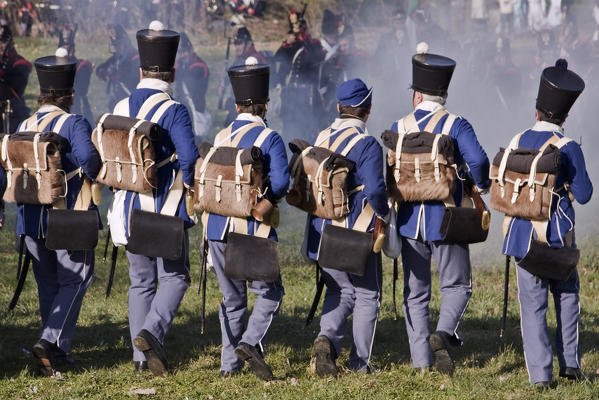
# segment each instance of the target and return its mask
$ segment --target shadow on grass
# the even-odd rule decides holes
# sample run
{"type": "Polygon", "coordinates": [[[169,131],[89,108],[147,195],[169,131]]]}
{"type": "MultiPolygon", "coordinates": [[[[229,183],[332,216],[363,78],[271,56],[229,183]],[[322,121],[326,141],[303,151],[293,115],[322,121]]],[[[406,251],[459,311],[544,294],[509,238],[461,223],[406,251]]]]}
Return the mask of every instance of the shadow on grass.
{"type": "MultiPolygon", "coordinates": [[[[165,347],[171,368],[184,369],[201,360],[203,366],[218,371],[220,364],[220,328],[217,311],[207,314],[205,334],[201,335],[199,312],[182,308],[166,338],[165,347]]],[[[110,368],[125,364],[131,364],[132,352],[127,321],[112,322],[110,313],[96,316],[96,323],[92,326],[78,326],[75,333],[73,355],[80,363],[73,371],[110,368]]],[[[503,339],[499,339],[500,320],[493,318],[474,318],[467,315],[460,325],[460,330],[465,342],[463,347],[454,349],[453,354],[457,365],[470,368],[484,368],[495,358],[510,348],[520,355],[522,350],[518,317],[508,317],[506,334],[503,339]]],[[[292,313],[288,313],[284,307],[273,323],[265,340],[266,345],[278,350],[283,350],[289,364],[298,367],[308,366],[312,352],[312,344],[319,331],[319,311],[311,326],[304,327],[307,307],[294,307],[292,313]]],[[[372,358],[373,367],[384,370],[398,364],[411,365],[408,342],[403,318],[394,321],[391,313],[385,308],[378,323],[372,358]]],[[[9,378],[19,376],[31,361],[31,357],[26,355],[22,349],[30,349],[38,337],[39,327],[35,321],[17,326],[4,324],[0,328],[0,377],[9,378]]],[[[587,323],[580,330],[581,349],[583,353],[594,350],[593,344],[596,339],[592,324],[587,323]]],[[[500,365],[497,373],[505,373],[523,366],[521,358],[506,357],[500,365]]],[[[346,363],[351,341],[351,322],[344,342],[340,363],[346,363]]],[[[438,319],[438,309],[431,311],[431,322],[438,319]]],[[[586,314],[586,321],[596,321],[598,316],[586,314]]],[[[550,335],[555,336],[555,329],[551,328],[550,335]]],[[[431,333],[435,327],[431,323],[431,333]]]]}

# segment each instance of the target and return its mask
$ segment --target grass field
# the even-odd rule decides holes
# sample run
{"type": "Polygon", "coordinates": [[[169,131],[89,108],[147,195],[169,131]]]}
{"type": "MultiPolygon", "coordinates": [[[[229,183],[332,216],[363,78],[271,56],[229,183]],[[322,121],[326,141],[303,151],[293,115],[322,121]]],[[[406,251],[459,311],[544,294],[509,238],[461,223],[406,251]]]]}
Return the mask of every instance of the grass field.
{"type": "MultiPolygon", "coordinates": [[[[455,352],[457,370],[452,379],[434,372],[422,376],[411,369],[407,339],[401,312],[399,321],[393,320],[391,294],[391,262],[386,258],[384,268],[384,294],[372,360],[376,372],[370,375],[362,375],[346,371],[336,380],[321,380],[310,372],[311,344],[318,331],[318,319],[308,329],[302,326],[314,292],[313,269],[304,263],[299,254],[304,219],[301,213],[284,206],[280,234],[281,269],[286,292],[280,312],[269,333],[266,360],[272,365],[277,380],[266,384],[247,371],[240,376],[223,380],[219,377],[220,339],[218,312],[220,297],[214,274],[210,274],[208,282],[207,331],[200,335],[199,314],[201,299],[197,292],[200,256],[198,247],[200,228],[191,230],[192,286],[188,291],[165,344],[172,370],[166,378],[154,378],[148,373],[133,373],[127,317],[127,262],[121,250],[112,297],[105,299],[104,292],[108,274],[108,265],[101,262],[101,245],[96,256],[95,278],[85,298],[74,339],[73,356],[79,360],[78,367],[62,372],[62,380],[36,377],[28,352],[39,336],[40,323],[35,282],[31,273],[17,308],[10,313],[6,310],[15,286],[14,209],[9,209],[8,225],[0,233],[0,373],[0,399],[115,399],[143,397],[173,399],[389,399],[537,399],[599,399],[599,382],[594,371],[599,367],[599,241],[594,234],[578,238],[583,248],[580,266],[582,307],[580,337],[584,371],[590,376],[590,382],[578,384],[556,379],[555,389],[539,393],[529,385],[522,350],[514,273],[511,281],[508,329],[503,341],[498,338],[503,291],[503,272],[499,252],[500,244],[497,231],[485,246],[478,246],[473,250],[474,290],[468,311],[460,326],[466,345],[455,352]],[[134,393],[135,389],[154,389],[155,394],[146,396],[134,393]]],[[[54,41],[33,40],[28,42],[17,41],[20,51],[30,59],[53,52],[54,41]]],[[[78,45],[79,55],[97,63],[108,56],[106,46],[78,45]]],[[[94,78],[92,82],[94,113],[103,112],[103,84],[94,78]]],[[[209,47],[204,51],[216,78],[220,61],[214,61],[223,48],[209,47]]],[[[431,308],[431,319],[436,322],[439,310],[438,283],[435,283],[431,308]]],[[[37,80],[32,76],[27,98],[33,108],[37,80]]],[[[349,333],[338,364],[347,365],[349,348],[349,333]]],[[[555,325],[555,315],[551,306],[548,318],[553,333],[555,325]]],[[[224,116],[214,110],[215,99],[208,101],[217,121],[224,116]]],[[[102,245],[105,232],[100,232],[102,245]]],[[[211,90],[217,85],[213,78],[211,90]]]]}

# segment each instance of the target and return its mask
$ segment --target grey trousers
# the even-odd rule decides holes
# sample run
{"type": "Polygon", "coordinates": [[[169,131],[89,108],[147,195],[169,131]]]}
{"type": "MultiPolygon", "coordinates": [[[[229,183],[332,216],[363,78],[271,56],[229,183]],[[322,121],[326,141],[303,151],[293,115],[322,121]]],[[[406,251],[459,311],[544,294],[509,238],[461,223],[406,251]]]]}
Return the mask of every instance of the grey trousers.
{"type": "Polygon", "coordinates": [[[560,368],[570,367],[581,368],[581,356],[578,344],[578,326],[580,318],[579,295],[579,278],[576,268],[572,273],[567,281],[556,281],[544,279],[539,279],[518,265],[517,270],[518,296],[520,304],[521,328],[526,365],[531,383],[546,381],[551,381],[553,369],[553,356],[546,318],[548,306],[548,290],[552,291],[555,308],[557,324],[555,336],[555,347],[560,368]]]}
{"type": "Polygon", "coordinates": [[[250,282],[250,291],[257,296],[253,310],[245,325],[245,315],[247,307],[247,281],[239,280],[232,280],[226,277],[224,273],[226,242],[208,240],[212,261],[221,292],[223,296],[219,314],[221,329],[222,350],[221,355],[221,371],[231,371],[243,368],[243,362],[235,355],[234,350],[241,341],[258,347],[263,351],[264,339],[270,326],[280,307],[284,293],[284,289],[280,278],[275,282],[270,283],[258,281],[250,282]]]}
{"type": "Polygon", "coordinates": [[[84,295],[90,283],[94,268],[94,250],[84,251],[51,250],[46,248],[44,239],[36,239],[26,235],[25,242],[32,259],[34,275],[38,286],[38,293],[42,323],[42,333],[41,338],[56,344],[62,350],[68,353],[71,348],[71,341],[78,318],[84,295]]]}
{"type": "Polygon", "coordinates": [[[186,291],[190,284],[190,269],[188,255],[188,241],[186,232],[184,249],[182,257],[177,260],[168,260],[161,258],[153,258],[126,252],[130,264],[129,273],[130,278],[129,299],[129,325],[132,344],[134,361],[146,361],[143,353],[137,350],[133,344],[133,340],[143,328],[149,331],[160,343],[164,343],[164,338],[171,325],[186,291]]]}
{"type": "Polygon", "coordinates": [[[402,255],[404,279],[404,301],[403,305],[406,327],[409,339],[412,362],[414,368],[427,367],[433,365],[432,354],[428,341],[429,333],[429,304],[431,296],[431,255],[435,258],[440,278],[441,305],[439,318],[436,329],[450,334],[455,340],[454,344],[462,345],[462,341],[457,332],[459,323],[467,307],[472,292],[471,277],[471,266],[468,245],[448,244],[438,241],[432,242],[402,237],[402,255]]]}
{"type": "Polygon", "coordinates": [[[341,351],[341,344],[347,329],[347,319],[353,312],[353,324],[352,328],[353,338],[352,347],[350,353],[349,365],[351,369],[363,371],[368,370],[373,346],[376,327],[380,306],[382,279],[382,269],[381,254],[370,253],[364,276],[359,276],[333,269],[323,268],[323,274],[327,288],[326,289],[321,318],[319,335],[324,335],[332,342],[338,355],[341,351]]]}

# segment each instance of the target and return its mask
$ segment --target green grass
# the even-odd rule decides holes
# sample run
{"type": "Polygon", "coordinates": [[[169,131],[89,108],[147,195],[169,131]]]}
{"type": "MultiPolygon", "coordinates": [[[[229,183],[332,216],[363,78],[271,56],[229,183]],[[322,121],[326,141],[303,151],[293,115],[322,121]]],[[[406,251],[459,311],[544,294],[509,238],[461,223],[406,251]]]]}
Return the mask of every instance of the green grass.
{"type": "MultiPolygon", "coordinates": [[[[474,270],[474,290],[468,311],[459,328],[467,344],[455,352],[457,370],[452,379],[434,372],[422,376],[412,371],[403,319],[394,322],[391,305],[391,263],[385,259],[384,272],[384,295],[372,359],[376,372],[370,375],[361,375],[345,370],[337,381],[319,379],[309,371],[312,342],[318,331],[318,318],[309,328],[304,328],[304,319],[314,292],[313,269],[304,263],[298,253],[303,215],[287,207],[283,212],[285,228],[280,230],[281,268],[286,292],[279,316],[274,322],[268,336],[267,361],[272,365],[277,381],[266,385],[247,370],[243,375],[224,380],[219,377],[220,337],[218,314],[220,295],[214,274],[208,274],[207,327],[205,335],[200,334],[199,314],[201,298],[197,292],[199,276],[199,228],[191,230],[192,287],[188,290],[165,344],[172,370],[166,378],[154,378],[149,373],[135,374],[132,369],[131,348],[127,323],[127,262],[121,251],[112,296],[105,301],[104,294],[109,266],[101,262],[100,245],[96,257],[95,278],[86,295],[74,339],[73,354],[80,362],[78,367],[64,372],[62,380],[36,377],[31,358],[21,349],[30,349],[38,338],[40,326],[35,280],[30,275],[18,306],[11,313],[6,310],[16,284],[15,275],[16,255],[13,249],[14,237],[12,233],[13,215],[0,240],[0,261],[4,267],[0,271],[0,378],[0,399],[41,398],[45,399],[80,398],[120,399],[130,397],[126,394],[134,388],[155,388],[157,398],[179,399],[282,398],[472,399],[477,397],[515,399],[537,398],[594,399],[599,396],[599,384],[593,371],[599,366],[597,343],[599,316],[599,282],[598,241],[589,239],[583,246],[580,266],[582,311],[580,333],[584,370],[591,375],[592,383],[577,384],[559,380],[556,389],[540,394],[529,386],[521,346],[517,297],[514,273],[510,290],[508,329],[503,342],[498,337],[502,299],[503,272],[500,267],[474,270]]],[[[436,274],[430,317],[436,322],[439,310],[438,278],[436,274]]],[[[338,365],[348,365],[349,333],[338,365]]],[[[555,325],[555,316],[552,308],[547,316],[553,333],[555,325]]]]}
{"type": "MultiPolygon", "coordinates": [[[[165,344],[172,370],[167,378],[154,378],[148,373],[138,375],[133,372],[131,360],[132,353],[127,322],[127,261],[121,250],[113,293],[108,300],[103,299],[109,268],[100,259],[105,231],[101,233],[96,259],[95,278],[86,295],[73,341],[73,354],[79,361],[79,367],[64,372],[62,380],[36,377],[30,356],[24,353],[38,340],[41,322],[39,315],[36,285],[31,272],[18,306],[10,313],[7,308],[15,286],[14,209],[9,209],[7,223],[0,235],[0,389],[0,399],[116,399],[145,397],[127,394],[134,388],[154,388],[157,394],[149,398],[184,399],[230,399],[234,398],[271,399],[476,399],[599,399],[599,385],[594,372],[599,365],[598,337],[599,332],[599,239],[594,235],[578,236],[583,250],[579,268],[581,279],[581,313],[580,342],[583,355],[583,368],[593,381],[581,385],[559,380],[555,389],[538,394],[528,383],[520,336],[518,303],[513,270],[510,294],[508,329],[503,341],[498,339],[503,291],[502,258],[500,254],[500,218],[494,214],[494,230],[486,245],[473,247],[473,296],[460,329],[467,344],[455,352],[457,370],[452,379],[434,372],[422,376],[411,370],[408,345],[403,319],[393,320],[391,294],[391,262],[386,258],[384,266],[384,294],[372,360],[377,372],[370,375],[359,375],[345,370],[337,380],[319,380],[309,370],[312,342],[318,331],[318,318],[309,328],[302,328],[314,291],[314,270],[299,257],[304,215],[289,207],[283,207],[280,233],[280,261],[286,293],[279,316],[274,322],[268,336],[267,361],[272,365],[277,380],[266,385],[247,371],[240,376],[224,380],[219,377],[220,351],[220,331],[217,313],[221,297],[214,274],[208,276],[207,331],[201,336],[199,314],[201,299],[197,292],[199,273],[199,227],[191,230],[192,287],[188,290],[165,344]]],[[[223,38],[215,33],[191,40],[202,45],[198,50],[210,65],[212,74],[209,93],[215,93],[222,66],[223,38]]],[[[109,56],[105,37],[82,38],[78,46],[78,56],[89,59],[96,65],[109,56]]],[[[16,46],[29,60],[54,52],[55,41],[46,39],[19,40],[16,46]]],[[[93,77],[89,94],[94,113],[106,112],[105,84],[93,77]]],[[[431,321],[435,323],[439,312],[438,275],[434,275],[431,321]]],[[[37,92],[37,80],[33,72],[27,92],[27,103],[34,109],[37,92]]],[[[216,98],[208,96],[208,106],[217,125],[224,119],[224,112],[216,110],[216,98]]],[[[349,332],[338,365],[347,366],[350,336],[349,332]]],[[[552,334],[555,328],[555,315],[552,306],[547,316],[552,334]]],[[[275,49],[277,42],[260,43],[259,48],[275,49]]],[[[400,305],[402,282],[400,278],[397,299],[400,305]]],[[[281,126],[273,119],[272,126],[281,126]]],[[[595,216],[586,225],[593,225],[595,216]]],[[[554,364],[557,376],[557,359],[554,364]]]]}

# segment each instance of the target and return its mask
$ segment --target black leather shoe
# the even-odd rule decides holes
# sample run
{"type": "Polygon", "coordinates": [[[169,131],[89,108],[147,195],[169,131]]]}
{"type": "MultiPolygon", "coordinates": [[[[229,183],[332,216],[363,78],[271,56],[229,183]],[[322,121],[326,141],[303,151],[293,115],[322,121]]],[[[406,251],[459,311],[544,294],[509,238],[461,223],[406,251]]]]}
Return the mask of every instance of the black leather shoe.
{"type": "Polygon", "coordinates": [[[455,365],[448,350],[449,346],[449,339],[447,338],[448,334],[442,331],[437,331],[429,336],[429,344],[433,352],[434,362],[434,367],[440,372],[447,375],[452,375],[455,369],[455,365]]]}
{"type": "Polygon", "coordinates": [[[542,391],[547,390],[551,388],[551,382],[549,381],[540,381],[542,382],[538,382],[534,383],[534,387],[539,391],[542,391]]]}
{"type": "Polygon", "coordinates": [[[53,354],[53,346],[55,345],[44,339],[40,339],[33,347],[32,352],[37,361],[41,374],[45,376],[50,377],[54,375],[53,354]]]}
{"type": "Polygon", "coordinates": [[[336,378],[338,374],[338,369],[335,362],[336,356],[336,352],[328,337],[321,335],[316,338],[314,342],[314,351],[316,359],[315,363],[315,367],[317,375],[322,378],[323,377],[331,376],[336,378]]]}
{"type": "Polygon", "coordinates": [[[57,368],[65,366],[75,366],[78,364],[77,360],[72,357],[59,348],[54,344],[54,349],[52,357],[52,362],[54,367],[57,368]]]}
{"type": "Polygon", "coordinates": [[[560,367],[559,376],[561,377],[568,378],[566,379],[580,381],[588,379],[580,368],[571,367],[567,367],[562,369],[560,367]]]}
{"type": "Polygon", "coordinates": [[[227,371],[223,370],[220,371],[220,377],[223,378],[227,378],[235,376],[240,374],[242,370],[238,369],[234,369],[234,370],[227,371]]]}
{"type": "Polygon", "coordinates": [[[148,366],[147,361],[134,361],[134,370],[139,373],[148,370],[148,366]]]}
{"type": "Polygon", "coordinates": [[[134,345],[138,350],[143,352],[147,362],[147,365],[151,372],[156,376],[162,376],[168,372],[168,365],[165,353],[163,347],[155,337],[151,333],[144,329],[142,329],[134,339],[134,345]]]}
{"type": "Polygon", "coordinates": [[[247,362],[255,375],[261,379],[267,381],[274,379],[271,368],[264,360],[261,354],[256,347],[244,342],[240,342],[238,346],[234,350],[238,358],[242,360],[247,362]]]}

